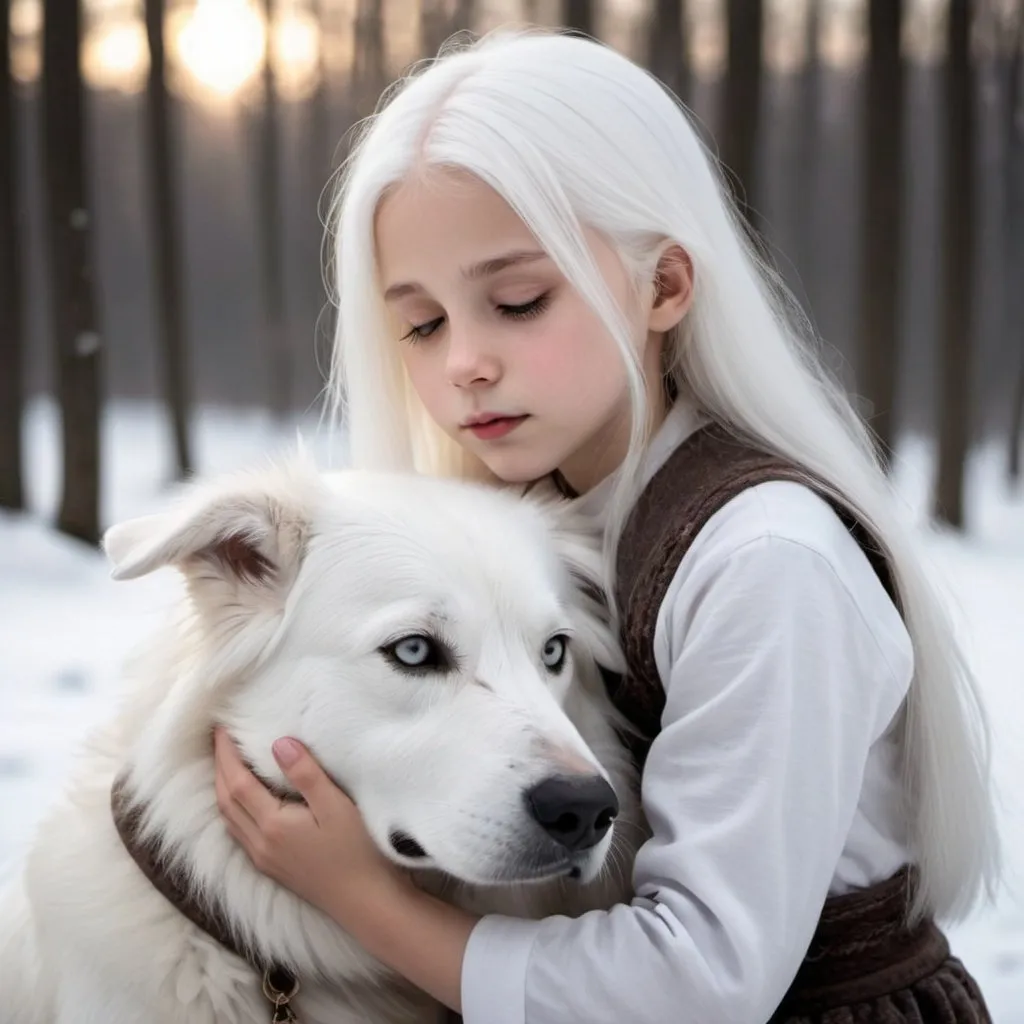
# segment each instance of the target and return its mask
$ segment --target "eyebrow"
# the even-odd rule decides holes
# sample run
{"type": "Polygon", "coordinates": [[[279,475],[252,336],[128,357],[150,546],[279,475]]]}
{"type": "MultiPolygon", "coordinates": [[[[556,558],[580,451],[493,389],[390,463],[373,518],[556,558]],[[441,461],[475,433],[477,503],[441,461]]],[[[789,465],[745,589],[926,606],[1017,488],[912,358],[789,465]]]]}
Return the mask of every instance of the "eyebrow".
{"type": "MultiPolygon", "coordinates": [[[[541,250],[518,250],[487,259],[462,270],[462,275],[469,280],[477,280],[494,275],[510,267],[544,260],[549,258],[547,253],[541,250]]],[[[390,301],[423,290],[420,285],[410,282],[401,282],[390,286],[384,293],[384,301],[390,301]]]]}

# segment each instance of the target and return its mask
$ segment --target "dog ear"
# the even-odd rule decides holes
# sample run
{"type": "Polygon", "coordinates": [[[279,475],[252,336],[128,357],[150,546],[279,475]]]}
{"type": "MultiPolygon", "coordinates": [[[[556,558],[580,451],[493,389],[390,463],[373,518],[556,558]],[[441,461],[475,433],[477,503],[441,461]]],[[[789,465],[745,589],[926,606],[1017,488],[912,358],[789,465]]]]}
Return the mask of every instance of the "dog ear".
{"type": "Polygon", "coordinates": [[[581,515],[570,503],[561,498],[543,499],[536,501],[547,520],[556,551],[572,583],[577,632],[598,663],[616,672],[623,671],[624,662],[615,633],[615,626],[606,593],[604,560],[602,550],[602,534],[595,522],[581,515]]]}
{"type": "Polygon", "coordinates": [[[227,585],[237,592],[242,589],[272,594],[288,590],[303,560],[320,489],[316,475],[297,465],[231,477],[191,488],[177,507],[167,512],[129,520],[107,530],[102,542],[116,580],[136,579],[166,565],[181,569],[193,590],[227,585]]]}

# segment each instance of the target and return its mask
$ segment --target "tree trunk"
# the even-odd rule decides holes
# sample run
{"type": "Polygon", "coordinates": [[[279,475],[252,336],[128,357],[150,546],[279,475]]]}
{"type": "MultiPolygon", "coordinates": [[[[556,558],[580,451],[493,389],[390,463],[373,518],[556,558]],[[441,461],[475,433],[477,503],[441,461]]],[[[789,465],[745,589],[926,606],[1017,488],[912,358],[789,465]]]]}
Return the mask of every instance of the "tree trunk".
{"type": "Polygon", "coordinates": [[[1009,106],[1007,151],[1009,170],[1005,235],[1007,250],[1006,328],[1018,339],[1018,360],[1015,392],[1013,396],[1008,451],[1008,473],[1011,481],[1016,484],[1021,480],[1022,466],[1021,448],[1024,431],[1024,291],[1020,284],[1024,279],[1024,13],[1022,13],[1011,73],[1011,89],[1009,106]]]}
{"type": "Polygon", "coordinates": [[[101,337],[92,279],[91,219],[86,170],[86,117],[84,89],[79,67],[81,20],[79,0],[47,0],[43,38],[43,90],[45,170],[57,393],[62,416],[63,485],[57,525],[62,532],[94,544],[100,535],[100,481],[101,337]]]}
{"type": "Polygon", "coordinates": [[[1024,434],[1024,359],[1022,359],[1018,368],[1016,385],[1010,429],[1008,453],[1008,477],[1015,486],[1021,481],[1022,451],[1022,434],[1024,434]]]}
{"type": "Polygon", "coordinates": [[[448,4],[443,0],[420,0],[420,29],[419,52],[423,58],[432,58],[436,56],[441,45],[447,37],[451,28],[451,22],[452,16],[448,9],[448,4]]]}
{"type": "Polygon", "coordinates": [[[283,240],[279,180],[278,125],[278,101],[276,85],[275,62],[272,43],[276,11],[276,0],[264,0],[264,12],[267,29],[267,43],[263,66],[263,115],[260,136],[260,153],[257,165],[258,222],[261,233],[260,241],[264,322],[266,349],[270,370],[270,407],[275,415],[283,419],[290,410],[292,399],[292,363],[286,325],[283,268],[283,240]]]}
{"type": "Polygon", "coordinates": [[[317,62],[317,81],[316,88],[309,102],[310,169],[315,194],[318,198],[328,181],[332,169],[335,141],[331,136],[331,97],[327,61],[325,52],[329,32],[328,19],[325,0],[314,0],[312,11],[319,33],[319,44],[317,62]]]}
{"type": "Polygon", "coordinates": [[[793,207],[797,212],[797,245],[795,258],[807,311],[813,323],[819,298],[819,284],[823,270],[817,265],[818,194],[819,99],[821,87],[821,71],[818,53],[818,41],[821,0],[808,0],[806,32],[806,61],[801,71],[800,82],[801,123],[799,129],[798,152],[799,164],[793,177],[791,187],[797,190],[793,207]]]}
{"type": "Polygon", "coordinates": [[[974,187],[975,163],[974,140],[974,87],[970,45],[970,0],[950,0],[947,57],[944,77],[946,122],[943,240],[943,306],[938,468],[935,509],[936,518],[960,530],[964,525],[964,477],[970,439],[970,341],[974,294],[974,187]]]}
{"type": "Polygon", "coordinates": [[[890,458],[894,442],[894,411],[899,358],[902,196],[903,79],[901,49],[902,0],[869,0],[870,55],[868,60],[864,134],[865,142],[865,238],[863,247],[860,355],[861,359],[860,391],[872,404],[871,426],[885,458],[890,458]]]}
{"type": "Polygon", "coordinates": [[[192,472],[189,423],[188,359],[180,269],[179,223],[173,180],[173,154],[170,142],[170,101],[165,80],[164,19],[165,9],[164,0],[145,0],[145,18],[151,62],[147,89],[148,168],[151,191],[149,197],[151,232],[154,259],[157,339],[162,366],[162,382],[172,429],[176,474],[180,480],[192,472]]]}
{"type": "Polygon", "coordinates": [[[476,11],[475,4],[476,0],[456,0],[452,26],[452,32],[467,30],[472,30],[476,22],[476,11]]]}
{"type": "Polygon", "coordinates": [[[763,0],[728,0],[728,69],[725,87],[724,106],[725,121],[720,141],[721,160],[732,177],[734,195],[737,207],[752,229],[757,230],[760,224],[752,206],[755,196],[755,177],[762,77],[763,0]]]}
{"type": "Polygon", "coordinates": [[[689,86],[689,72],[685,14],[683,0],[655,0],[653,14],[648,20],[648,69],[679,98],[686,100],[689,86]]]}
{"type": "Polygon", "coordinates": [[[566,27],[584,35],[592,37],[596,36],[596,22],[594,0],[564,0],[563,11],[563,20],[566,27]]]}
{"type": "MultiPolygon", "coordinates": [[[[24,343],[24,314],[21,265],[21,227],[18,209],[16,123],[15,116],[16,98],[10,63],[10,46],[8,32],[0,32],[0,155],[0,239],[0,507],[19,511],[26,505],[23,481],[22,422],[24,399],[23,361],[24,343]]],[[[0,0],[0,23],[6,28],[10,19],[10,0],[0,0]]]]}
{"type": "Polygon", "coordinates": [[[355,37],[355,50],[352,69],[353,84],[359,117],[369,114],[374,108],[385,85],[386,73],[384,20],[382,0],[357,0],[354,31],[355,37]]]}

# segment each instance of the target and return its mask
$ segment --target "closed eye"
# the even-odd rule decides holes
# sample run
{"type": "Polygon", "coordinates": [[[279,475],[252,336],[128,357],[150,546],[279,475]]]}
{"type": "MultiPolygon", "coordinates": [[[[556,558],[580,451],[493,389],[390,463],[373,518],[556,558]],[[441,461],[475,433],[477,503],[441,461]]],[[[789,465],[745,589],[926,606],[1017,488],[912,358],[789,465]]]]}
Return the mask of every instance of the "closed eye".
{"type": "Polygon", "coordinates": [[[438,317],[417,325],[413,325],[408,333],[403,336],[402,340],[413,344],[419,340],[427,338],[437,331],[444,322],[445,317],[438,317]]]}
{"type": "MultiPolygon", "coordinates": [[[[525,320],[538,316],[546,310],[550,303],[550,292],[545,292],[526,303],[518,304],[498,304],[496,308],[502,317],[512,320],[525,320]]],[[[446,318],[442,316],[411,326],[410,330],[401,339],[413,344],[434,335],[444,323],[446,318]]]]}
{"type": "Polygon", "coordinates": [[[539,315],[548,307],[550,300],[550,293],[543,293],[534,299],[526,303],[516,305],[500,304],[496,307],[503,316],[510,319],[528,319],[539,315]]]}

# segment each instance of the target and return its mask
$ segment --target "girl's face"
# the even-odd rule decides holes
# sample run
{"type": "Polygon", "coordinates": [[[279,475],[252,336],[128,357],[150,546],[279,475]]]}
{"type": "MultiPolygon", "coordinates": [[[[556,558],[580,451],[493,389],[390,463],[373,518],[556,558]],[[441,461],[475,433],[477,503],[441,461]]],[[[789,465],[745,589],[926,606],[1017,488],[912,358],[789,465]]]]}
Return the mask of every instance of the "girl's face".
{"type": "MultiPolygon", "coordinates": [[[[607,328],[541,249],[531,232],[498,194],[474,176],[454,171],[432,171],[400,185],[383,199],[375,221],[378,268],[395,338],[411,381],[431,418],[455,441],[480,458],[497,477],[511,483],[537,479],[559,468],[577,490],[586,490],[616,468],[626,454],[630,419],[626,369],[607,328]]],[[[652,399],[660,405],[660,336],[649,331],[649,307],[640,302],[616,253],[594,232],[586,236],[611,296],[629,316],[648,380],[656,382],[652,399]]]]}

